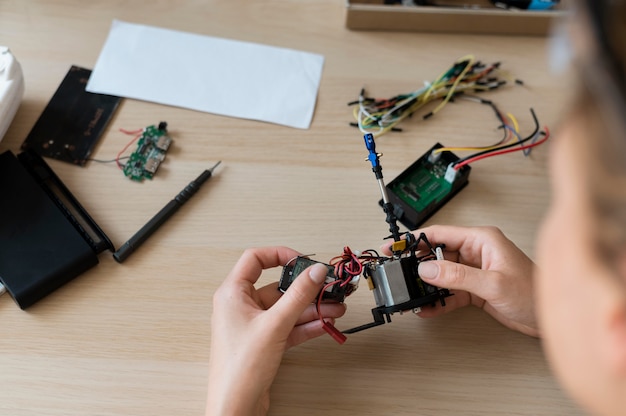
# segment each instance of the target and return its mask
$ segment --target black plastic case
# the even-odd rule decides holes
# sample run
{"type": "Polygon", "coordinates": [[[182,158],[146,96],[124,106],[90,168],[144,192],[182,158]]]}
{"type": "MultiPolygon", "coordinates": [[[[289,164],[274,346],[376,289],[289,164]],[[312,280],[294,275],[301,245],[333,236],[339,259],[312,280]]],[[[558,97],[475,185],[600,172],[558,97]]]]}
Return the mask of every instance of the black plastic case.
{"type": "Polygon", "coordinates": [[[16,157],[10,150],[0,154],[0,281],[22,309],[27,308],[61,286],[97,264],[99,253],[107,249],[113,251],[112,243],[42,158],[31,151],[22,152],[16,157]]]}

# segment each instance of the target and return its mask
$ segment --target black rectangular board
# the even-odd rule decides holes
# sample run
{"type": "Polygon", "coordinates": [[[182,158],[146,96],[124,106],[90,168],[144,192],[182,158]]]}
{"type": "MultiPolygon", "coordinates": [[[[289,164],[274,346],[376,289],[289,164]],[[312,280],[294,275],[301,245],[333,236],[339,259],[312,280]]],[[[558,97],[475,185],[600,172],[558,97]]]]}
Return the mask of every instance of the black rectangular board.
{"type": "Polygon", "coordinates": [[[85,88],[92,71],[88,69],[73,65],[68,72],[26,138],[22,145],[22,150],[31,149],[41,156],[49,157],[82,166],[86,164],[96,144],[121,101],[121,97],[87,92],[85,88]]]}

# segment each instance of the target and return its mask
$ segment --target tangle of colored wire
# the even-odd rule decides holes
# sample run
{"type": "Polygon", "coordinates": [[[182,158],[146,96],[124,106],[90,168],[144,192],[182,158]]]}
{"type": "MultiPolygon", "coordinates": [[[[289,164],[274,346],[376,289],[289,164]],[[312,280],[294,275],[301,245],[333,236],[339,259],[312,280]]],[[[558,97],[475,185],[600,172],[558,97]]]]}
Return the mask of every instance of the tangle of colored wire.
{"type": "Polygon", "coordinates": [[[518,140],[511,143],[494,146],[485,148],[478,152],[464,157],[453,163],[454,170],[457,170],[466,165],[475,161],[489,157],[517,151],[525,151],[542,144],[549,139],[550,136],[548,127],[544,127],[543,131],[540,131],[540,124],[534,111],[531,107],[530,111],[535,125],[534,131],[528,136],[522,139],[518,132],[516,136],[518,140]],[[543,136],[543,139],[537,141],[539,136],[543,136]]]}
{"type": "MultiPolygon", "coordinates": [[[[351,281],[362,273],[363,269],[363,265],[367,262],[374,261],[380,257],[376,251],[371,249],[358,254],[354,252],[346,245],[341,255],[333,257],[328,264],[334,267],[334,273],[337,279],[324,285],[318,296],[316,307],[318,315],[320,321],[324,324],[324,318],[321,312],[321,305],[324,292],[331,288],[332,286],[337,285],[344,287],[348,286],[351,281]]],[[[350,295],[351,291],[347,291],[345,296],[350,295]]]]}
{"type": "Polygon", "coordinates": [[[360,129],[364,133],[371,133],[376,137],[391,131],[399,131],[397,124],[431,102],[439,99],[443,100],[435,108],[423,116],[424,120],[431,117],[437,113],[449,102],[458,95],[467,92],[478,92],[496,89],[507,83],[495,75],[494,71],[500,68],[500,63],[486,65],[477,60],[470,54],[456,61],[451,68],[444,72],[433,81],[428,83],[423,87],[410,93],[400,94],[388,99],[377,99],[366,97],[363,88],[357,101],[352,101],[349,105],[359,104],[352,110],[357,123],[350,123],[360,129]]]}
{"type": "MultiPolygon", "coordinates": [[[[475,161],[483,159],[489,157],[532,148],[541,144],[548,140],[550,136],[550,132],[547,126],[544,126],[543,131],[541,131],[537,134],[544,137],[540,140],[531,142],[531,143],[517,148],[513,148],[505,149],[502,147],[503,150],[498,150],[485,153],[477,154],[467,158],[454,164],[454,169],[457,170],[463,166],[471,163],[475,161]]],[[[529,138],[527,138],[522,141],[523,142],[527,141],[529,138]]],[[[535,138],[539,136],[532,136],[531,138],[535,138]]]]}
{"type": "MultiPolygon", "coordinates": [[[[346,246],[341,255],[333,257],[328,264],[333,267],[336,279],[324,285],[315,303],[318,317],[323,329],[334,339],[341,344],[345,342],[346,336],[334,327],[333,322],[326,322],[322,313],[321,307],[324,293],[335,285],[347,286],[358,276],[362,273],[366,264],[373,262],[383,262],[392,258],[382,257],[374,250],[370,249],[360,253],[356,253],[346,246]]],[[[444,248],[446,245],[440,244],[435,247],[429,242],[426,236],[423,232],[416,238],[412,233],[407,232],[405,236],[406,240],[406,246],[401,255],[409,254],[411,256],[416,256],[418,261],[437,259],[437,253],[436,249],[444,248]],[[416,254],[422,241],[427,246],[428,251],[421,256],[417,257],[416,254]]],[[[350,291],[346,291],[346,297],[356,288],[356,284],[350,291]]]]}
{"type": "Polygon", "coordinates": [[[489,153],[496,155],[508,153],[515,151],[522,151],[526,157],[529,155],[532,148],[545,142],[549,137],[545,130],[540,132],[537,116],[532,108],[530,110],[535,126],[533,133],[526,138],[522,138],[518,121],[511,113],[507,113],[506,118],[492,101],[473,96],[463,96],[463,98],[489,105],[494,111],[500,123],[499,128],[504,130],[504,137],[499,141],[493,145],[473,147],[442,147],[434,150],[433,154],[440,153],[446,151],[476,151],[478,152],[465,157],[454,163],[456,170],[469,163],[463,163],[465,159],[479,160],[484,158],[478,156],[489,153]],[[536,141],[542,135],[544,136],[544,140],[536,141]],[[503,149],[508,149],[516,147],[506,152],[502,152],[503,149]],[[529,146],[524,144],[531,141],[529,146]]]}

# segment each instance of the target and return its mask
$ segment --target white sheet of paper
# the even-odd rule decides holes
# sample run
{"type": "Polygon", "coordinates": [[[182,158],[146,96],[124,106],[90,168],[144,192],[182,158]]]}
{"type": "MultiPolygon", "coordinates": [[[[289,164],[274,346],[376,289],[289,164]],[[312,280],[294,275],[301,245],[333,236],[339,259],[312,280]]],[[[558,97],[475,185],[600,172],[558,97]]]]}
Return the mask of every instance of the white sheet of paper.
{"type": "Polygon", "coordinates": [[[314,111],[324,60],[322,55],[289,49],[213,37],[130,23],[114,20],[107,39],[85,89],[90,92],[107,94],[159,103],[222,115],[264,121],[304,129],[309,128],[314,111]]]}

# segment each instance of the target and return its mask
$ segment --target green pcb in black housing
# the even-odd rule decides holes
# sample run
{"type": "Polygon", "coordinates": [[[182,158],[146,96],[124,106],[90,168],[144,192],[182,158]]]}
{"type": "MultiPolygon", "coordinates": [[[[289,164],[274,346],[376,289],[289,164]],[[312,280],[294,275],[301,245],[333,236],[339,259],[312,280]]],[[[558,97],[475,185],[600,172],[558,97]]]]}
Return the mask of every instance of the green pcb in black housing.
{"type": "MultiPolygon", "coordinates": [[[[394,214],[401,223],[410,230],[416,229],[420,226],[463,188],[468,184],[468,179],[471,169],[468,165],[462,166],[457,172],[453,181],[446,180],[446,172],[450,164],[460,160],[455,154],[449,151],[442,151],[435,157],[431,156],[434,150],[445,147],[437,142],[432,148],[388,184],[386,185],[388,197],[394,208],[394,214]]],[[[378,202],[382,206],[383,200],[378,202]]]]}

